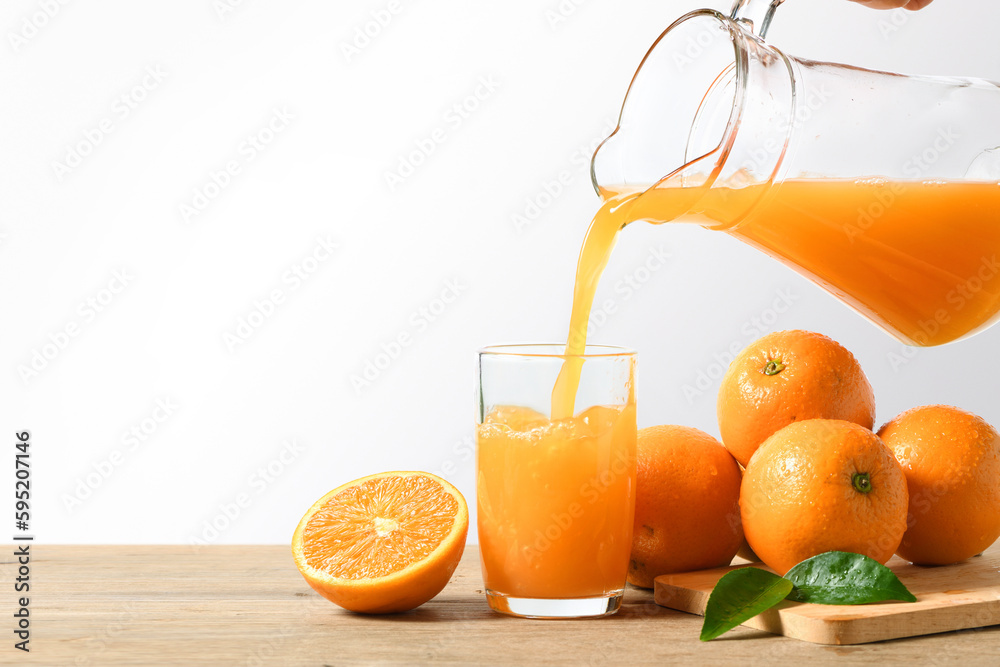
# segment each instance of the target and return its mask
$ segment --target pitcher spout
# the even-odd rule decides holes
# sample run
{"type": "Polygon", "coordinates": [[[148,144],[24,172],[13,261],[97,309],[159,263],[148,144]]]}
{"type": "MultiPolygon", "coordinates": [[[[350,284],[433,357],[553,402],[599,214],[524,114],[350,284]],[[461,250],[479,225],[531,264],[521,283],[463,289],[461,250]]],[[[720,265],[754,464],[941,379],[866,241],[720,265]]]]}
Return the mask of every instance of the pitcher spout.
{"type": "Polygon", "coordinates": [[[696,203],[700,195],[714,187],[738,188],[765,185],[773,180],[783,162],[791,129],[794,101],[794,78],[787,58],[749,32],[752,26],[764,31],[780,0],[768,0],[766,10],[759,0],[738,0],[733,10],[734,19],[713,10],[698,10],[679,18],[653,44],[637,70],[625,98],[617,128],[598,148],[591,163],[591,179],[600,196],[655,189],[686,190],[676,201],[696,203]]]}

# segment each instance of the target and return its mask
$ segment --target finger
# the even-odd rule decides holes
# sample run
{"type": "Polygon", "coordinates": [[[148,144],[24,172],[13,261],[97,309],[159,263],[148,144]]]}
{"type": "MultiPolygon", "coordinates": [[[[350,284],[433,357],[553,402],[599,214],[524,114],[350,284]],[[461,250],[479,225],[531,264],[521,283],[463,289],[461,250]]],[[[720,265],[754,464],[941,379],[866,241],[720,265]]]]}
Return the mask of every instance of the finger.
{"type": "Polygon", "coordinates": [[[933,0],[851,0],[874,9],[886,9],[905,8],[911,10],[918,10],[928,5],[933,0]]]}
{"type": "Polygon", "coordinates": [[[873,9],[892,9],[905,6],[908,2],[908,0],[852,0],[852,1],[873,9]]]}

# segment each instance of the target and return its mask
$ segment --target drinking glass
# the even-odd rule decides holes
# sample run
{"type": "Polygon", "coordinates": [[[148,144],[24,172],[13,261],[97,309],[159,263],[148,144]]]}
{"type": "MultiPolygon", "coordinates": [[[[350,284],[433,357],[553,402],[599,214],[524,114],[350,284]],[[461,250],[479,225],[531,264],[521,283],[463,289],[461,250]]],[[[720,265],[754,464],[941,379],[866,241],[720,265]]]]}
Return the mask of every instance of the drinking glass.
{"type": "Polygon", "coordinates": [[[510,615],[537,618],[576,618],[609,615],[619,610],[624,590],[632,540],[636,470],[635,352],[621,347],[587,345],[583,355],[567,355],[563,344],[492,346],[479,351],[477,425],[477,488],[479,545],[487,601],[493,610],[510,615]],[[551,420],[552,396],[557,377],[567,361],[580,367],[574,417],[551,420]]]}

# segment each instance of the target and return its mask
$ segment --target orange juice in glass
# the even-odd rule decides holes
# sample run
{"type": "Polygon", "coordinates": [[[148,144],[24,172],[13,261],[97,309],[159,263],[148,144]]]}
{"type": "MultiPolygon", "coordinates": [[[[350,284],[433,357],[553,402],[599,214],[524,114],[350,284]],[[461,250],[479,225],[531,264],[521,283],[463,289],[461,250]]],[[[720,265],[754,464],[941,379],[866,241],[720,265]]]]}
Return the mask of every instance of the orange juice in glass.
{"type": "Polygon", "coordinates": [[[526,617],[557,618],[599,616],[616,612],[622,601],[631,546],[636,468],[635,352],[618,347],[587,346],[582,355],[566,355],[564,345],[517,345],[485,348],[479,355],[479,396],[477,434],[477,476],[478,530],[482,569],[488,603],[497,612],[526,617]],[[578,364],[580,376],[574,416],[551,420],[552,389],[567,358],[578,364]]]}

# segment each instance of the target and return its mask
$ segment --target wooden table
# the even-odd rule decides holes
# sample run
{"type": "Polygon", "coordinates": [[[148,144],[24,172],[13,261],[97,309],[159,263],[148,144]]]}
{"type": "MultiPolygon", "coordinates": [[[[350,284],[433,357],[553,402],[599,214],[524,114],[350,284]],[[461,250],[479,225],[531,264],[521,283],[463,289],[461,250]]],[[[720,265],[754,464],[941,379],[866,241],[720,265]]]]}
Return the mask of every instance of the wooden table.
{"type": "Polygon", "coordinates": [[[32,546],[30,655],[13,648],[12,622],[14,565],[9,554],[2,559],[4,628],[0,664],[33,665],[319,665],[440,663],[445,664],[562,664],[581,665],[690,663],[704,665],[859,663],[866,664],[1000,664],[1000,627],[849,647],[820,646],[742,628],[708,644],[697,641],[702,618],[655,606],[650,591],[629,589],[623,608],[615,617],[585,621],[538,621],[509,618],[490,612],[484,600],[476,550],[470,548],[449,585],[438,597],[413,612],[391,616],[363,616],[344,611],[316,595],[298,574],[286,546],[32,546]]]}

